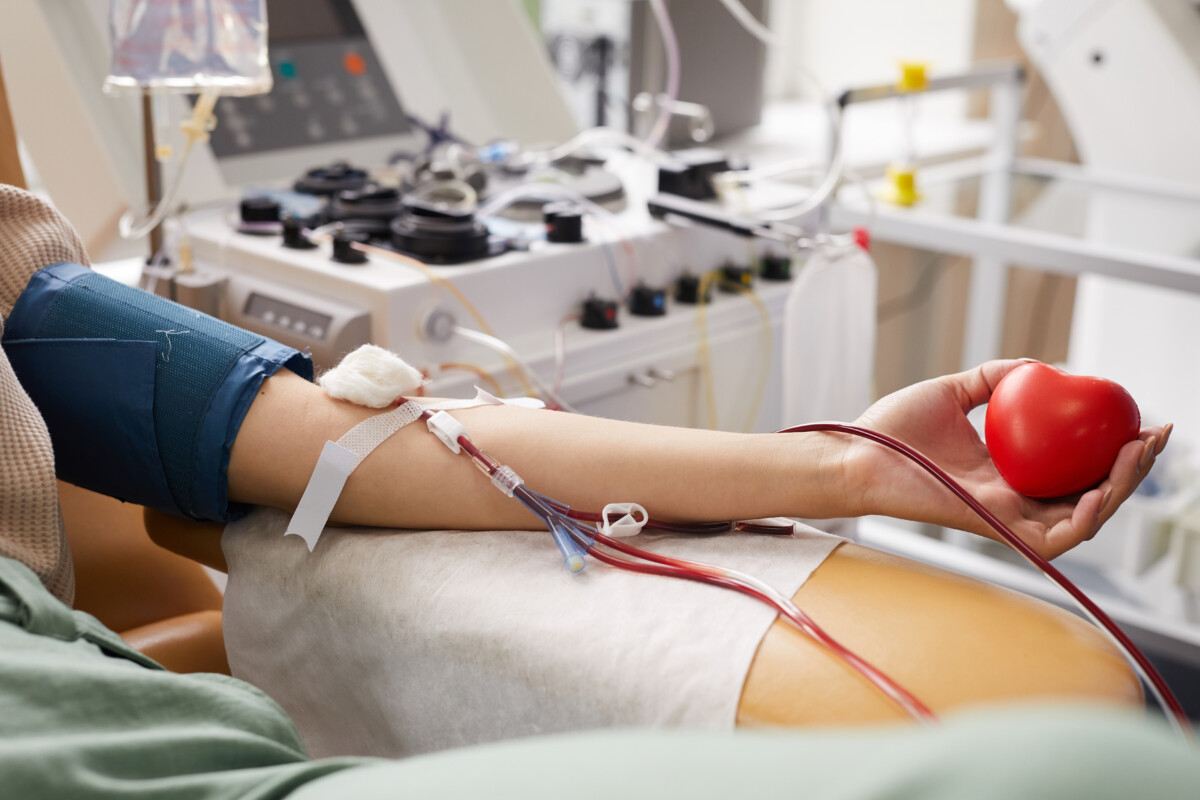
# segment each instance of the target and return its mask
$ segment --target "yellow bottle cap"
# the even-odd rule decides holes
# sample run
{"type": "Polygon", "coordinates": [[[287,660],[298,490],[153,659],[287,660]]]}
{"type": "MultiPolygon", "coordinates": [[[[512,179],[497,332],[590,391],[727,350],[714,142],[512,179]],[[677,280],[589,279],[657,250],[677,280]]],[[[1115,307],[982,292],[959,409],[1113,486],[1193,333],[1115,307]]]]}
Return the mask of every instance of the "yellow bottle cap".
{"type": "Polygon", "coordinates": [[[913,206],[921,200],[921,195],[916,186],[916,167],[907,166],[891,165],[887,167],[886,174],[889,183],[880,194],[880,199],[901,206],[913,206]]]}
{"type": "Polygon", "coordinates": [[[897,88],[903,92],[911,92],[922,91],[928,87],[927,63],[918,61],[899,61],[900,73],[897,88]]]}

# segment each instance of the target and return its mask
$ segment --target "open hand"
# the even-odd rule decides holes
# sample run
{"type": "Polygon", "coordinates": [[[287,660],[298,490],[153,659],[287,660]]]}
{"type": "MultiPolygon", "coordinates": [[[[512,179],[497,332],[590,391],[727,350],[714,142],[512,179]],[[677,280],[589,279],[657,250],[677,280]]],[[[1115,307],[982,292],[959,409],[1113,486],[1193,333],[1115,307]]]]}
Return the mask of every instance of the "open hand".
{"type": "MultiPolygon", "coordinates": [[[[1141,428],[1138,439],[1128,443],[1120,450],[1109,476],[1096,487],[1077,496],[1055,500],[1037,500],[1020,495],[1002,480],[966,413],[987,402],[999,381],[1023,360],[990,361],[975,369],[918,383],[883,398],[864,413],[854,424],[890,435],[924,453],[1045,558],[1053,558],[1094,535],[1139,485],[1168,441],[1171,425],[1141,428]]],[[[863,513],[880,514],[971,531],[992,538],[999,538],[989,526],[918,465],[877,443],[856,439],[845,457],[852,485],[861,487],[863,513]]]]}

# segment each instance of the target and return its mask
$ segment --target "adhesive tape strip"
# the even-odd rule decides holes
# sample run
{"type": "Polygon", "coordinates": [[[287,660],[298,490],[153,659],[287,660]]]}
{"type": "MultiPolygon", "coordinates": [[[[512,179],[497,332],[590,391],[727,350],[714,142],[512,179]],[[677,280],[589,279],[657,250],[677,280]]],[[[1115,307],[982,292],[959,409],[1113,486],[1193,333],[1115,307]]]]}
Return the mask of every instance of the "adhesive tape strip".
{"type": "Polygon", "coordinates": [[[415,403],[408,401],[391,411],[370,417],[354,427],[335,442],[327,441],[284,535],[297,535],[304,539],[309,551],[313,550],[349,477],[362,461],[381,444],[402,428],[420,417],[423,409],[415,403]]]}

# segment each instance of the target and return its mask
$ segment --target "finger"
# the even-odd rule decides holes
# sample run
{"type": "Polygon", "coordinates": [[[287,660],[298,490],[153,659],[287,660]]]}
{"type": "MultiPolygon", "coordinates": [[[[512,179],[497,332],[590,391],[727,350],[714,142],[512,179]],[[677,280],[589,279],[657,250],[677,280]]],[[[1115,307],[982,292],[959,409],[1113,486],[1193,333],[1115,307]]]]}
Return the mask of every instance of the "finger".
{"type": "Polygon", "coordinates": [[[1108,494],[1108,498],[1101,510],[1099,523],[1101,527],[1132,494],[1153,465],[1157,439],[1152,435],[1146,440],[1136,440],[1125,445],[1119,452],[1109,477],[1096,488],[1108,494]]]}
{"type": "Polygon", "coordinates": [[[1145,441],[1139,439],[1128,443],[1121,448],[1116,458],[1107,483],[1108,488],[1112,488],[1118,504],[1124,500],[1137,485],[1142,462],[1147,450],[1146,445],[1152,438],[1145,441]]]}
{"type": "Polygon", "coordinates": [[[1095,494],[1099,496],[1094,524],[1086,537],[1087,541],[1093,539],[1113,512],[1118,504],[1113,502],[1113,491],[1111,486],[1096,489],[1090,494],[1095,494]]]}
{"type": "Polygon", "coordinates": [[[1140,429],[1136,437],[1144,442],[1150,438],[1155,437],[1161,441],[1162,438],[1167,426],[1148,426],[1140,429]]]}
{"type": "Polygon", "coordinates": [[[1112,506],[1112,501],[1108,491],[1097,488],[1084,494],[1076,505],[1070,517],[1057,523],[1048,530],[1044,538],[1044,546],[1040,550],[1043,556],[1052,559],[1081,543],[1094,537],[1101,525],[1100,521],[1102,506],[1112,506]]]}
{"type": "Polygon", "coordinates": [[[973,369],[946,377],[951,381],[963,411],[968,412],[974,408],[987,403],[999,382],[1014,369],[1027,363],[1031,363],[1033,359],[1008,359],[989,361],[973,369]]]}
{"type": "Polygon", "coordinates": [[[1152,436],[1143,444],[1143,451],[1139,459],[1139,476],[1143,476],[1148,473],[1154,462],[1158,451],[1157,446],[1160,437],[1152,436]]]}

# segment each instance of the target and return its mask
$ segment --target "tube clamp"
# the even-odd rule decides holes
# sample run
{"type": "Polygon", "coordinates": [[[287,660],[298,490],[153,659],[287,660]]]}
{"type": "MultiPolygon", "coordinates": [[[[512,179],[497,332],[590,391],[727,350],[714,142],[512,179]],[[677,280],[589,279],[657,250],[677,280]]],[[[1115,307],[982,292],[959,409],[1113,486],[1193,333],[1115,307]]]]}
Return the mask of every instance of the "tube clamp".
{"type": "Polygon", "coordinates": [[[431,416],[427,421],[428,430],[436,435],[449,450],[456,454],[461,453],[461,446],[458,441],[459,437],[469,437],[466,428],[450,414],[443,410],[431,416]]]}

